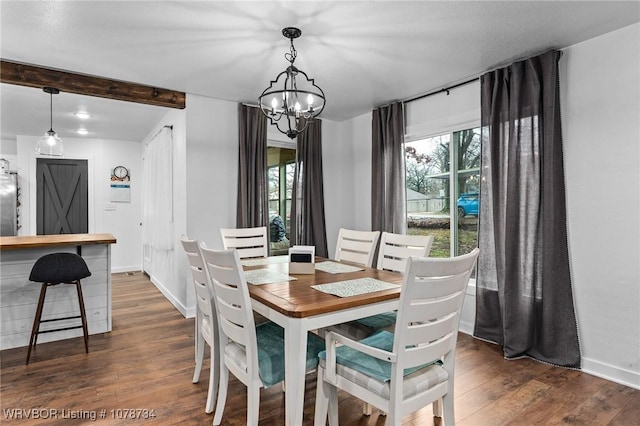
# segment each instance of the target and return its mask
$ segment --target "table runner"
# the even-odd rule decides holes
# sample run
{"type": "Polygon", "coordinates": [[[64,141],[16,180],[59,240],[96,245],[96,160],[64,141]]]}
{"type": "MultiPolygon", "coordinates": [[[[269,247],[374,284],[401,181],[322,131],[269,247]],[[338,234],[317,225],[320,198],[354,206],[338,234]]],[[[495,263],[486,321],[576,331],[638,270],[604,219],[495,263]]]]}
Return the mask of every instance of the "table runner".
{"type": "Polygon", "coordinates": [[[311,287],[317,290],[340,297],[346,297],[359,295],[384,290],[400,287],[398,285],[372,278],[358,278],[360,279],[347,280],[328,284],[312,285],[311,287]]]}
{"type": "Polygon", "coordinates": [[[264,258],[252,258],[241,260],[242,266],[255,266],[271,264],[280,263],[288,263],[288,255],[283,255],[281,256],[272,256],[264,258]]]}
{"type": "Polygon", "coordinates": [[[284,282],[298,279],[283,273],[267,270],[269,269],[257,269],[255,270],[249,270],[244,272],[246,281],[251,284],[256,285],[266,284],[278,282],[284,282]]]}
{"type": "Polygon", "coordinates": [[[325,272],[333,274],[353,272],[365,270],[363,268],[355,266],[342,264],[340,263],[329,261],[321,262],[315,265],[315,269],[325,272]]]}

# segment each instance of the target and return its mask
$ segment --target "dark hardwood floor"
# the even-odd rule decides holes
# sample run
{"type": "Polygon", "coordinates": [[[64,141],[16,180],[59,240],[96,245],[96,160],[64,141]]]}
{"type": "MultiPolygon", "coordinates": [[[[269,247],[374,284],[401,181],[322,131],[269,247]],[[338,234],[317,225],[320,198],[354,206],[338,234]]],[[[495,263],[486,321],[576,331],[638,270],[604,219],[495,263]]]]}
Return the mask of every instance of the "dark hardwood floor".
{"type": "MultiPolygon", "coordinates": [[[[203,369],[200,384],[191,384],[194,362],[194,320],[182,317],[143,274],[113,274],[113,332],[90,337],[90,354],[85,354],[81,338],[38,345],[28,366],[24,365],[26,347],[0,351],[1,372],[0,385],[1,424],[65,425],[70,424],[170,424],[209,425],[213,417],[204,413],[208,376],[208,361],[203,369]],[[129,409],[150,410],[155,417],[148,419],[122,418],[126,414],[145,415],[144,411],[128,413],[129,409]],[[24,419],[26,415],[35,413],[48,419],[24,419]],[[9,419],[9,414],[22,415],[23,419],[9,419]],[[89,418],[92,411],[98,416],[95,422],[89,418]],[[57,419],[47,410],[57,410],[57,419]],[[70,419],[72,415],[83,419],[70,419]]],[[[640,425],[640,391],[576,371],[562,369],[525,359],[513,361],[504,361],[500,348],[461,334],[458,341],[455,392],[456,418],[460,426],[497,425],[640,425]]],[[[260,425],[282,425],[284,417],[284,402],[281,386],[261,391],[260,425]]],[[[241,383],[232,378],[223,420],[223,425],[244,425],[246,421],[246,391],[241,383]]],[[[340,422],[345,425],[383,425],[385,418],[376,411],[369,417],[363,416],[360,402],[340,393],[340,422]]],[[[315,373],[307,377],[304,418],[305,426],[313,423],[315,392],[315,373]]],[[[431,406],[405,417],[404,424],[413,426],[440,425],[432,416],[431,406]]]]}

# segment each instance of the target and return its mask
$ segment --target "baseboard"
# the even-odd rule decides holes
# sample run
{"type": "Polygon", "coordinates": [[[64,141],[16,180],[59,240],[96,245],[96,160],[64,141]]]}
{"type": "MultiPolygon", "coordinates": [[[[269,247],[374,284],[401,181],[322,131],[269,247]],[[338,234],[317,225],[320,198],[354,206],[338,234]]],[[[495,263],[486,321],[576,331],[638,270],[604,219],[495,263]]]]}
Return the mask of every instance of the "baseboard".
{"type": "Polygon", "coordinates": [[[150,280],[167,299],[186,319],[187,310],[185,306],[158,280],[151,275],[150,280]]]}
{"type": "Polygon", "coordinates": [[[191,308],[187,308],[185,318],[194,318],[196,314],[196,307],[189,307],[191,308]]]}
{"type": "Polygon", "coordinates": [[[640,372],[628,370],[599,361],[583,357],[582,360],[582,371],[589,374],[617,383],[640,390],[640,372]]]}

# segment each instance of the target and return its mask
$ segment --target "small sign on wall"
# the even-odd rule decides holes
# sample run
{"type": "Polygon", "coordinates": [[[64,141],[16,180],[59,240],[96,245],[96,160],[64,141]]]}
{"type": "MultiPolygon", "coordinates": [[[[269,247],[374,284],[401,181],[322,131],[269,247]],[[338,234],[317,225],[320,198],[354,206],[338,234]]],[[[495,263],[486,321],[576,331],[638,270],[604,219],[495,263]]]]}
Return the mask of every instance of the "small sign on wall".
{"type": "Polygon", "coordinates": [[[111,170],[110,187],[110,201],[115,202],[130,202],[130,172],[125,166],[116,166],[111,170]]]}

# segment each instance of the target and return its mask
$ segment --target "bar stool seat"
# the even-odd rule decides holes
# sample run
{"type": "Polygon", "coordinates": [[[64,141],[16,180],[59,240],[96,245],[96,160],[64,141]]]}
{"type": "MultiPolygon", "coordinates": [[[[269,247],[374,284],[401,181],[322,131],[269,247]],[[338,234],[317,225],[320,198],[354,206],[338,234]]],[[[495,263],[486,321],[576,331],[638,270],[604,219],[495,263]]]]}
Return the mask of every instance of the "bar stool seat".
{"type": "Polygon", "coordinates": [[[26,362],[28,365],[32,349],[35,348],[38,334],[79,328],[83,329],[86,354],[88,351],[88,332],[86,315],[80,280],[92,275],[82,257],[73,253],[52,253],[39,258],[34,265],[29,276],[29,280],[42,283],[40,294],[30,340],[26,362]],[[41,320],[47,288],[59,284],[71,284],[76,286],[80,311],[80,315],[68,317],[41,320]],[[81,325],[65,327],[40,331],[40,324],[46,322],[52,322],[73,319],[81,319],[81,325]]]}

